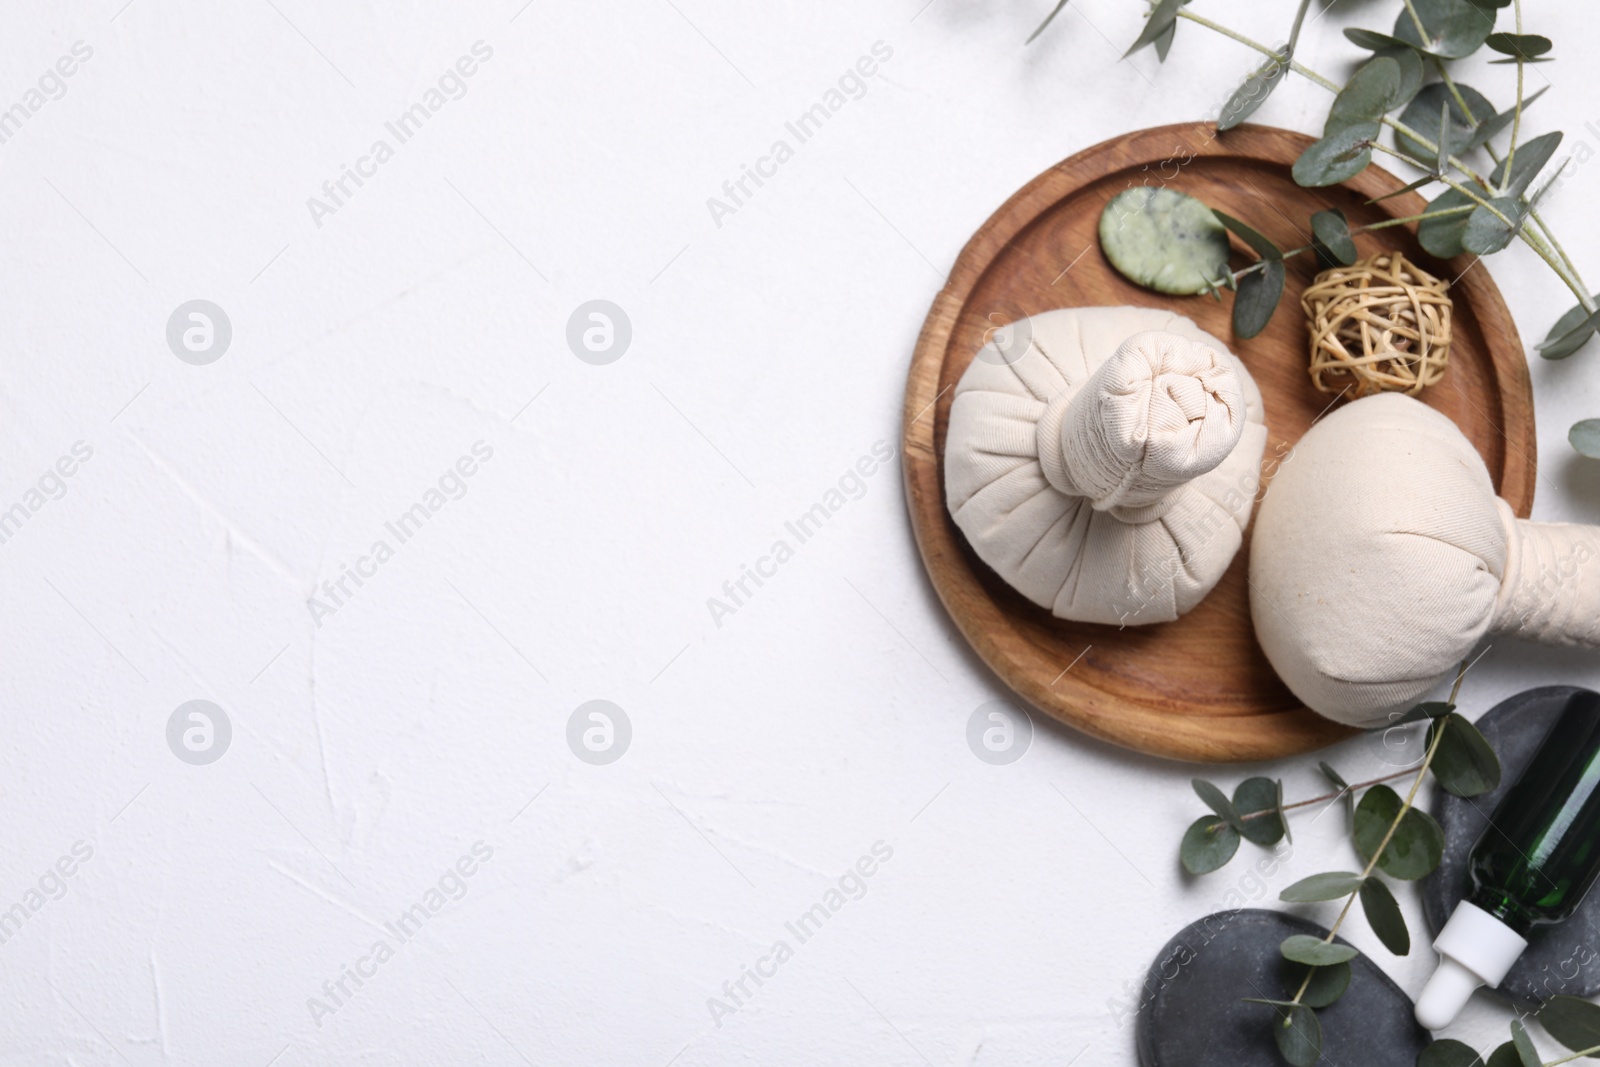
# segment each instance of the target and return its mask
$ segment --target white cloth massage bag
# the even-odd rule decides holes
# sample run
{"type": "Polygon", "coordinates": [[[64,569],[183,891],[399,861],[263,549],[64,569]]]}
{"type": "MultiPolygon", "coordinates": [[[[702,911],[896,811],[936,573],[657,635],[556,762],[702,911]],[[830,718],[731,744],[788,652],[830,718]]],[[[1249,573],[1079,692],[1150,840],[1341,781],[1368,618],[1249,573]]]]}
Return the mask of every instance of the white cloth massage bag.
{"type": "Polygon", "coordinates": [[[1448,417],[1403,394],[1382,394],[1352,402],[1319,420],[1282,460],[1259,509],[1250,549],[1251,607],[1257,638],[1280,677],[1303,702],[1325,716],[1356,726],[1379,726],[1448,681],[1486,632],[1558,644],[1600,647],[1600,528],[1520,520],[1494,490],[1488,471],[1474,447],[1448,417]]]}
{"type": "Polygon", "coordinates": [[[1064,619],[1118,625],[1170,622],[1193,607],[1219,581],[1240,546],[1257,490],[1266,434],[1261,393],[1252,378],[1225,346],[1182,316],[1151,308],[1111,307],[1055,310],[1029,317],[998,330],[959,380],[951,409],[944,458],[947,507],[978,556],[1027,599],[1064,619]]]}

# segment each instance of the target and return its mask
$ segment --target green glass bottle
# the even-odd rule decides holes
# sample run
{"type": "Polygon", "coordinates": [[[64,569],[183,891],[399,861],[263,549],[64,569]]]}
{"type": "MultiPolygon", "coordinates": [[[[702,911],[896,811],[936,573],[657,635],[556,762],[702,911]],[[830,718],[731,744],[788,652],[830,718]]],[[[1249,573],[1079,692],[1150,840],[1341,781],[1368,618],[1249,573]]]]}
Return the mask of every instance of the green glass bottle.
{"type": "Polygon", "coordinates": [[[1535,926],[1561,922],[1571,916],[1600,874],[1600,694],[1585,691],[1573,695],[1527,767],[1499,802],[1470,856],[1471,889],[1433,943],[1440,956],[1439,966],[1416,1003],[1416,1017],[1423,1026],[1433,1031],[1451,1022],[1478,985],[1497,986],[1526,946],[1526,935],[1535,926]]]}

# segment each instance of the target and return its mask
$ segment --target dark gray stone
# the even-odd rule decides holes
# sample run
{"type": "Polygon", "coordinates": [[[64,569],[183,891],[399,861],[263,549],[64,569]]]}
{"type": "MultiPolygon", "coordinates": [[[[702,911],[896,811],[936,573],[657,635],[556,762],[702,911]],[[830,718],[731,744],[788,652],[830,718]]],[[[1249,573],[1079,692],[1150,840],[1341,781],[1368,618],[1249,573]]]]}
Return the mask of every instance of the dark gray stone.
{"type": "MultiPolygon", "coordinates": [[[[1455,798],[1436,788],[1432,811],[1445,832],[1445,849],[1440,867],[1422,883],[1423,912],[1430,929],[1436,934],[1469,889],[1468,858],[1500,800],[1530,762],[1541,742],[1573,697],[1590,691],[1573,687],[1553,686],[1527,690],[1504,700],[1475,721],[1501,761],[1502,782],[1494,792],[1470,799],[1455,798]]],[[[1600,992],[1600,892],[1590,892],[1571,919],[1561,924],[1537,928],[1529,935],[1529,946],[1497,990],[1519,1006],[1532,1007],[1558,993],[1588,998],[1600,992]]]]}
{"type": "MultiPolygon", "coordinates": [[[[1142,1067],[1284,1067],[1271,1032],[1275,1010],[1267,1005],[1242,1003],[1243,996],[1291,1000],[1304,969],[1281,958],[1279,944],[1295,933],[1326,937],[1327,929],[1296,917],[1267,910],[1246,909],[1216,913],[1187,926],[1163,948],[1148,972],[1135,1031],[1142,1067]]],[[[1346,993],[1333,1005],[1318,1011],[1323,1037],[1322,1063],[1368,1067],[1412,1067],[1430,1037],[1414,1020],[1412,1000],[1365,955],[1352,960],[1353,977],[1346,993]]]]}

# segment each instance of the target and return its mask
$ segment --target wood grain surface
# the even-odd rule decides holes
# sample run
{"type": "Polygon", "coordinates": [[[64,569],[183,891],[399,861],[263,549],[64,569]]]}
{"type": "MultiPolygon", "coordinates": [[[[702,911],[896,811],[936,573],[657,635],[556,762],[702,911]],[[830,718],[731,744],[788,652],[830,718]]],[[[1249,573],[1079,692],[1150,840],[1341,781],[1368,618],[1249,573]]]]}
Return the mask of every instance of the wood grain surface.
{"type": "MultiPolygon", "coordinates": [[[[1135,286],[1110,267],[1097,244],[1101,208],[1118,192],[1142,184],[1171,186],[1245,221],[1288,249],[1309,243],[1308,218],[1314,211],[1337,206],[1356,225],[1421,214],[1426,203],[1414,192],[1370,205],[1365,202],[1403,187],[1403,182],[1374,165],[1344,186],[1312,191],[1295,186],[1289,168],[1311,139],[1294,132],[1247,125],[1218,136],[1209,123],[1146,129],[1088,148],[1037,177],[1007,201],[970,239],[928,313],[909,371],[903,418],[903,461],[914,532],[931,581],[967,640],[999,677],[1030,705],[1087,733],[1146,753],[1193,761],[1253,761],[1309,751],[1349,736],[1350,731],[1305,709],[1279,681],[1254,640],[1247,595],[1247,543],[1216,589],[1194,610],[1174,623],[1122,628],[1063,621],[1025,600],[976,557],[947,513],[941,461],[954,387],[991,328],[1060,306],[1137,305],[1177,310],[1232,346],[1264,391],[1269,436],[1261,477],[1266,487],[1276,466],[1292,461],[1292,445],[1331,403],[1309,381],[1307,329],[1298,298],[1318,269],[1310,253],[1291,260],[1284,302],[1267,330],[1247,342],[1234,339],[1230,321],[1232,298],[1170,297],[1135,286]]],[[[1397,246],[1426,269],[1453,282],[1455,341],[1449,372],[1422,400],[1453,418],[1485,459],[1498,491],[1522,517],[1532,508],[1535,471],[1534,420],[1526,356],[1511,317],[1485,266],[1466,256],[1444,264],[1421,251],[1410,224],[1356,237],[1361,256],[1397,246]]],[[[1251,259],[1234,238],[1236,268],[1251,259]]]]}

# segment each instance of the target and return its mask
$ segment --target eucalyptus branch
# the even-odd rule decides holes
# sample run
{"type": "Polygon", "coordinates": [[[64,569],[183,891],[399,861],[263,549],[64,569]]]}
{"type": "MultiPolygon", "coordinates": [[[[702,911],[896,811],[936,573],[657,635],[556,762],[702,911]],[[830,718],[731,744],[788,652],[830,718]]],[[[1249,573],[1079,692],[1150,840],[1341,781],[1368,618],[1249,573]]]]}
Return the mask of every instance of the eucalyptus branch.
{"type": "MultiPolygon", "coordinates": [[[[1539,230],[1542,237],[1564,265],[1572,282],[1576,282],[1576,289],[1584,293],[1589,292],[1574,261],[1561,244],[1536,207],[1530,206],[1528,216],[1539,230]]],[[[1449,72],[1447,64],[1438,57],[1433,57],[1436,70],[1469,124],[1476,126],[1479,120],[1449,72]]],[[[1486,142],[1483,146],[1492,161],[1499,165],[1503,160],[1491,142],[1486,142]]],[[[1523,101],[1522,91],[1519,85],[1517,106],[1519,116],[1523,101]]],[[[1506,170],[1509,175],[1511,164],[1507,163],[1506,170]]]]}
{"type": "MultiPolygon", "coordinates": [[[[1361,873],[1360,880],[1364,882],[1371,877],[1403,821],[1414,805],[1416,797],[1438,751],[1441,740],[1449,724],[1449,717],[1437,720],[1424,759],[1418,768],[1410,789],[1398,812],[1361,873]]],[[[1337,918],[1323,939],[1324,943],[1331,944],[1359,895],[1359,886],[1347,898],[1337,918]]],[[[1464,661],[1459,668],[1448,703],[1454,705],[1467,670],[1470,664],[1464,661]]],[[[1300,1004],[1315,972],[1314,968],[1308,970],[1291,1003],[1296,1005],[1300,1004]]]]}
{"type": "MultiPolygon", "coordinates": [[[[1432,219],[1456,216],[1469,213],[1476,209],[1476,205],[1464,205],[1459,207],[1434,210],[1415,215],[1390,219],[1353,228],[1349,231],[1352,236],[1359,234],[1432,219]]],[[[1235,284],[1244,277],[1262,271],[1267,260],[1257,260],[1257,262],[1230,275],[1235,284]]],[[[1315,250],[1316,245],[1305,245],[1282,252],[1281,258],[1285,260],[1315,250]]]]}
{"type": "MultiPolygon", "coordinates": [[[[1575,269],[1570,269],[1561,260],[1568,259],[1563,252],[1559,258],[1552,246],[1527,227],[1515,227],[1517,236],[1545,261],[1574,294],[1585,309],[1592,312],[1596,307],[1594,298],[1584,286],[1575,269]]],[[[1184,9],[1180,9],[1176,17],[1186,19],[1253,49],[1268,57],[1280,55],[1268,46],[1228,27],[1184,9]]],[[[1437,151],[1439,145],[1401,121],[1385,115],[1381,121],[1395,131],[1414,140],[1428,150],[1437,151]]],[[[1337,95],[1341,88],[1337,83],[1291,58],[1289,69],[1337,95]]],[[[1447,161],[1463,174],[1487,189],[1490,183],[1471,166],[1457,157],[1451,156],[1447,161]]],[[[1496,214],[1510,226],[1514,225],[1496,210],[1496,214]]],[[[1546,229],[1541,220],[1538,227],[1542,231],[1546,229]]]]}
{"type": "MultiPolygon", "coordinates": [[[[1241,814],[1240,819],[1246,822],[1259,818],[1278,815],[1279,811],[1285,812],[1313,805],[1336,801],[1347,794],[1390,781],[1411,773],[1411,769],[1407,768],[1381,777],[1353,784],[1339,790],[1319,796],[1283,805],[1278,809],[1269,808],[1241,814]]],[[[1216,830],[1227,823],[1220,821],[1212,826],[1216,830]]]]}
{"type": "MultiPolygon", "coordinates": [[[[1445,731],[1448,720],[1440,720],[1422,763],[1418,769],[1410,790],[1396,816],[1360,876],[1363,882],[1372,875],[1382,856],[1398,829],[1402,821],[1414,805],[1415,798],[1437,752],[1440,741],[1445,731]]],[[[1323,939],[1324,943],[1332,942],[1359,895],[1359,888],[1348,896],[1338,916],[1323,939]]],[[[1290,1003],[1299,1004],[1304,996],[1315,970],[1310,968],[1290,1003]]],[[[1461,682],[1458,673],[1457,688],[1461,682]]],[[[1462,673],[1466,670],[1463,664],[1462,673]]]]}

